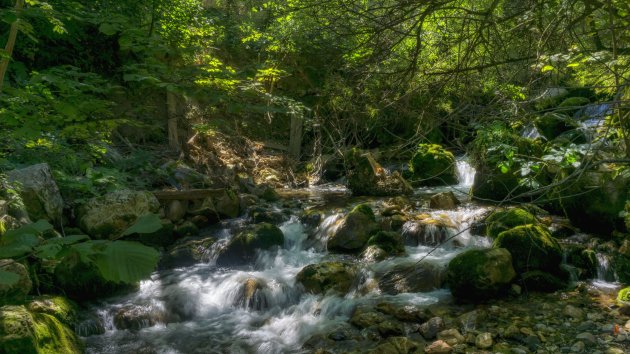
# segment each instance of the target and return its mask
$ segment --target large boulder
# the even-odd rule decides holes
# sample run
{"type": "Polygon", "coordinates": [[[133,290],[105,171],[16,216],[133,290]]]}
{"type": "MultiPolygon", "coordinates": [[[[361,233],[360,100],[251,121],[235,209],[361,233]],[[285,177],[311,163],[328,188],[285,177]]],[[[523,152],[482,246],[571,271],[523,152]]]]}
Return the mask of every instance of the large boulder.
{"type": "MultiPolygon", "coordinates": [[[[32,282],[29,275],[28,270],[24,265],[11,259],[0,259],[0,269],[1,271],[10,273],[9,276],[17,278],[16,281],[9,284],[0,283],[0,302],[5,304],[23,301],[32,288],[32,282]]],[[[5,276],[1,275],[4,280],[5,276]]]]}
{"type": "Polygon", "coordinates": [[[452,293],[457,298],[463,300],[482,300],[498,296],[504,294],[508,289],[516,274],[512,264],[512,257],[509,251],[503,248],[492,248],[494,249],[470,250],[458,255],[449,263],[446,278],[446,282],[452,293]]]}
{"type": "Polygon", "coordinates": [[[363,204],[356,207],[343,218],[341,222],[327,240],[327,247],[329,251],[347,253],[358,252],[365,247],[370,237],[378,228],[373,211],[366,205],[363,204]]]}
{"type": "Polygon", "coordinates": [[[455,159],[452,153],[446,150],[442,146],[435,144],[420,144],[416,152],[409,163],[409,167],[412,174],[411,180],[414,185],[429,186],[457,184],[457,179],[455,164],[455,159]]]}
{"type": "Polygon", "coordinates": [[[346,159],[348,166],[348,186],[354,195],[388,196],[395,195],[408,194],[412,193],[412,188],[404,178],[397,172],[390,174],[374,159],[370,153],[365,153],[357,149],[352,149],[347,155],[346,159]]]}
{"type": "Polygon", "coordinates": [[[256,250],[266,250],[276,246],[282,247],[284,244],[284,236],[282,232],[277,226],[267,223],[259,223],[241,232],[229,241],[226,247],[221,251],[216,261],[217,266],[229,266],[246,264],[255,261],[256,250]]]}
{"type": "Polygon", "coordinates": [[[584,172],[577,181],[570,182],[569,188],[564,188],[560,196],[561,210],[565,211],[572,224],[585,231],[603,235],[610,235],[612,231],[617,230],[621,231],[625,229],[623,213],[630,188],[630,168],[618,173],[617,171],[606,169],[584,172]]]}
{"type": "Polygon", "coordinates": [[[33,220],[45,219],[58,226],[62,221],[63,207],[64,203],[58,187],[53,178],[51,170],[48,164],[44,163],[10,171],[6,174],[9,182],[15,185],[25,206],[29,216],[33,220]]]}
{"type": "Polygon", "coordinates": [[[297,281],[304,287],[307,292],[318,294],[325,293],[329,291],[334,291],[344,294],[348,292],[353,284],[356,273],[356,269],[350,264],[342,262],[331,261],[316,264],[312,264],[305,267],[297,274],[297,281]]]}
{"type": "Polygon", "coordinates": [[[535,216],[521,208],[513,208],[506,210],[498,210],[489,215],[485,222],[486,226],[486,235],[492,238],[496,238],[501,232],[506,231],[517,226],[529,224],[537,224],[538,222],[535,216]]]}
{"type": "Polygon", "coordinates": [[[0,307],[0,353],[38,354],[61,353],[68,354],[83,353],[83,346],[81,341],[72,329],[75,310],[74,305],[62,298],[45,298],[38,299],[26,306],[6,306],[0,307]]]}
{"type": "Polygon", "coordinates": [[[367,245],[375,247],[383,251],[388,256],[399,256],[405,254],[405,250],[404,243],[402,237],[399,233],[395,232],[387,231],[380,231],[375,234],[368,240],[367,245]]]}
{"type": "Polygon", "coordinates": [[[158,201],[152,193],[147,191],[136,191],[122,190],[107,194],[103,196],[90,199],[77,209],[77,218],[80,228],[89,235],[98,239],[114,239],[118,237],[128,228],[136,222],[138,218],[144,215],[157,212],[160,206],[158,201]]]}
{"type": "Polygon", "coordinates": [[[191,266],[198,263],[210,261],[210,247],[217,241],[214,237],[202,238],[204,239],[189,238],[183,239],[179,241],[165,252],[161,258],[158,267],[161,269],[167,269],[191,266]]]}
{"type": "Polygon", "coordinates": [[[406,245],[415,247],[421,245],[432,246],[436,246],[446,242],[449,238],[457,233],[457,226],[445,215],[438,217],[433,217],[426,215],[421,215],[416,218],[422,218],[419,220],[413,220],[405,222],[402,227],[402,236],[406,245]]]}
{"type": "Polygon", "coordinates": [[[421,264],[398,265],[382,274],[377,273],[379,289],[386,294],[394,295],[404,293],[430,292],[441,288],[444,282],[445,274],[445,267],[422,262],[421,264]]]}
{"type": "Polygon", "coordinates": [[[430,198],[430,208],[435,209],[444,209],[442,210],[450,209],[454,209],[461,203],[456,197],[452,191],[437,193],[430,198]]]}
{"type": "Polygon", "coordinates": [[[543,226],[538,225],[528,224],[529,225],[518,226],[509,230],[500,233],[493,243],[493,247],[498,248],[504,248],[508,250],[512,256],[514,268],[519,274],[529,271],[538,270],[553,272],[557,273],[562,259],[562,251],[559,244],[543,226]]]}

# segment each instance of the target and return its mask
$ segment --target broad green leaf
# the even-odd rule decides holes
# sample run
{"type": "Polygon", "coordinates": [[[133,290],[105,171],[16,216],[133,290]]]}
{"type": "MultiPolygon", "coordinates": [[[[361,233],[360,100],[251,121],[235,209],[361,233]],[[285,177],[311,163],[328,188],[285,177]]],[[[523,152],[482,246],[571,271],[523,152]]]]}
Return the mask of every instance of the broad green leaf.
{"type": "Polygon", "coordinates": [[[37,235],[53,229],[53,226],[45,220],[40,220],[34,223],[24,225],[16,229],[8,231],[5,236],[7,239],[11,239],[17,237],[21,235],[37,235]]]}
{"type": "Polygon", "coordinates": [[[48,244],[71,245],[77,243],[91,239],[86,235],[70,235],[63,237],[50,239],[45,242],[48,244]]]}
{"type": "Polygon", "coordinates": [[[62,245],[52,243],[54,244],[45,244],[35,247],[35,255],[39,258],[45,259],[56,258],[59,253],[62,249],[62,245]]]}
{"type": "Polygon", "coordinates": [[[543,73],[550,71],[553,71],[555,68],[553,66],[549,65],[545,65],[541,70],[542,74],[543,73]]]}
{"type": "Polygon", "coordinates": [[[159,257],[159,253],[154,249],[136,242],[122,241],[108,242],[102,253],[100,252],[94,256],[94,262],[104,278],[111,281],[119,283],[135,283],[149,276],[154,270],[157,264],[159,257]]]}
{"type": "Polygon", "coordinates": [[[18,274],[0,269],[0,286],[11,286],[17,284],[19,281],[20,277],[18,274]]]}
{"type": "Polygon", "coordinates": [[[22,233],[10,233],[16,230],[11,230],[6,233],[2,238],[0,245],[5,246],[22,246],[33,247],[39,243],[39,239],[36,235],[32,234],[22,233]]]}
{"type": "Polygon", "coordinates": [[[0,259],[5,258],[16,258],[21,257],[27,255],[32,252],[32,247],[24,244],[13,244],[9,245],[0,247],[0,259]]]}
{"type": "Polygon", "coordinates": [[[108,36],[110,36],[116,34],[119,30],[118,26],[116,24],[108,23],[102,23],[99,27],[99,31],[104,34],[108,36]]]}
{"type": "Polygon", "coordinates": [[[155,214],[149,214],[142,216],[130,227],[123,232],[121,236],[127,236],[135,233],[142,234],[146,234],[155,232],[161,229],[162,225],[159,216],[155,214]]]}

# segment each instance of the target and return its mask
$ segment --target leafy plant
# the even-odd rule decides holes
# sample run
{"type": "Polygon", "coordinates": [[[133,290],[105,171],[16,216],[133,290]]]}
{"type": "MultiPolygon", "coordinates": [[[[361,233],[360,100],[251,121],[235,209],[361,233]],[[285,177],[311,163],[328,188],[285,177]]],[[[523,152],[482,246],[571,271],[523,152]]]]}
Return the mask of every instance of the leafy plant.
{"type": "MultiPolygon", "coordinates": [[[[126,241],[91,240],[85,235],[73,235],[62,237],[44,238],[44,234],[53,230],[52,225],[45,221],[41,220],[7,232],[0,241],[0,258],[12,258],[17,259],[32,258],[52,269],[66,257],[78,256],[85,264],[94,265],[104,279],[117,283],[132,284],[148,276],[155,268],[160,254],[154,249],[136,242],[126,241]]],[[[124,235],[149,233],[157,231],[161,226],[158,215],[149,214],[141,218],[124,233],[124,235]]],[[[12,272],[0,271],[0,285],[13,285],[19,280],[12,272]]]]}

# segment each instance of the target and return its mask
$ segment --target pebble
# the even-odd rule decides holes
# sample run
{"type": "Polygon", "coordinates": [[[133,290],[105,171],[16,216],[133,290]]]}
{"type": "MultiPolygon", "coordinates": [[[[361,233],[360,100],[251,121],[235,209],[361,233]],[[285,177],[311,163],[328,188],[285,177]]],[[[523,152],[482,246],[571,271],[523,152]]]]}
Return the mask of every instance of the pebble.
{"type": "Polygon", "coordinates": [[[485,332],[478,335],[477,336],[475,341],[475,345],[479,348],[481,349],[485,349],[489,348],[493,345],[493,341],[491,333],[485,332]]]}
{"type": "Polygon", "coordinates": [[[629,332],[630,332],[630,320],[629,320],[625,323],[624,327],[624,331],[625,330],[629,332]]]}
{"type": "Polygon", "coordinates": [[[584,342],[584,344],[591,346],[596,344],[596,337],[592,334],[588,332],[584,332],[577,335],[576,338],[577,339],[584,342]]]}
{"type": "Polygon", "coordinates": [[[450,345],[445,342],[441,340],[439,340],[434,342],[427,347],[425,349],[425,353],[428,354],[448,354],[452,353],[453,349],[450,345]]]}
{"type": "Polygon", "coordinates": [[[582,310],[572,305],[568,305],[564,308],[563,313],[565,315],[571,317],[574,319],[579,319],[583,318],[584,314],[582,310]]]}
{"type": "Polygon", "coordinates": [[[439,317],[433,317],[419,327],[419,332],[424,338],[428,340],[436,338],[437,333],[444,329],[445,325],[443,320],[439,317]]]}
{"type": "Polygon", "coordinates": [[[528,351],[526,349],[515,347],[516,348],[512,348],[511,351],[512,354],[528,354],[528,351]]]}
{"type": "Polygon", "coordinates": [[[625,354],[623,350],[618,348],[609,348],[603,353],[608,354],[625,354]]]}
{"type": "Polygon", "coordinates": [[[577,341],[571,348],[571,351],[574,352],[578,353],[583,352],[585,348],[585,344],[581,341],[577,341]]]}
{"type": "Polygon", "coordinates": [[[460,344],[465,342],[465,338],[461,335],[457,329],[448,329],[442,331],[438,333],[437,338],[444,341],[445,342],[451,346],[453,346],[457,344],[460,344]]]}

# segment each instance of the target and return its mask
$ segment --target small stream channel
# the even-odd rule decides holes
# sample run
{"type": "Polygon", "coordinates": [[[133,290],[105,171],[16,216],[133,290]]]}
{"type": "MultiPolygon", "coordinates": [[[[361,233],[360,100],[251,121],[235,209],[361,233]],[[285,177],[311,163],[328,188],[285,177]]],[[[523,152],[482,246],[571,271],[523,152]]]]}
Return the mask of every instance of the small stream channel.
{"type": "MultiPolygon", "coordinates": [[[[85,319],[77,329],[86,341],[87,353],[300,353],[309,338],[319,333],[326,333],[346,323],[355,308],[360,305],[372,306],[381,301],[404,304],[427,305],[450,301],[450,291],[441,287],[433,288],[429,279],[419,292],[401,292],[390,289],[384,277],[393,269],[420,267],[441,275],[449,261],[457,254],[472,247],[489,247],[491,243],[487,238],[471,234],[467,227],[487,211],[486,207],[469,202],[467,193],[473,181],[474,170],[461,158],[457,164],[460,182],[458,186],[417,189],[412,200],[415,213],[429,214],[431,218],[446,220],[452,227],[435,227],[424,230],[424,239],[430,242],[415,242],[414,222],[407,222],[402,228],[406,241],[406,256],[390,258],[379,262],[366,262],[356,257],[328,253],[323,245],[345,211],[364,201],[375,206],[383,203],[386,198],[352,198],[344,188],[332,186],[290,191],[291,201],[299,200],[288,221],[279,225],[285,236],[284,248],[260,252],[254,265],[226,268],[215,266],[214,260],[189,267],[157,272],[148,280],[143,281],[136,292],[93,304],[83,315],[85,319]],[[296,274],[307,265],[337,258],[360,264],[362,269],[351,291],[346,296],[306,294],[296,282],[296,274]],[[432,210],[426,204],[427,195],[452,189],[463,204],[452,210],[432,210]],[[116,314],[125,309],[136,313],[141,320],[129,329],[116,330],[116,314]],[[316,228],[303,224],[299,217],[304,210],[317,209],[324,215],[316,228]],[[256,290],[253,296],[244,297],[244,285],[254,281],[256,290]],[[466,229],[450,241],[433,250],[433,244],[466,229]]],[[[219,247],[232,237],[237,226],[249,222],[245,217],[228,221],[204,233],[223,240],[213,246],[219,247]]],[[[600,281],[610,280],[602,269],[600,281]]],[[[434,275],[423,277],[431,279],[434,275]]]]}

